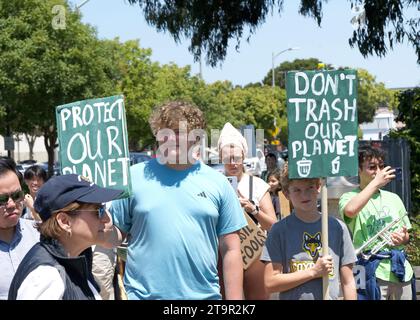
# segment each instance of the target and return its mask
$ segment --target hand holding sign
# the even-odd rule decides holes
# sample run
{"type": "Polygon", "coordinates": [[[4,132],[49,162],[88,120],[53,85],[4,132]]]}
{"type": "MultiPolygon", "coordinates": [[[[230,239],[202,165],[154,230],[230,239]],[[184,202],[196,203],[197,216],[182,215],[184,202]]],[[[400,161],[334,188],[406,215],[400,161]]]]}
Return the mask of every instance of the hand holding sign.
{"type": "Polygon", "coordinates": [[[255,210],[255,204],[254,204],[247,198],[243,196],[239,190],[237,190],[237,191],[239,198],[240,203],[242,207],[246,212],[250,213],[255,210]]]}

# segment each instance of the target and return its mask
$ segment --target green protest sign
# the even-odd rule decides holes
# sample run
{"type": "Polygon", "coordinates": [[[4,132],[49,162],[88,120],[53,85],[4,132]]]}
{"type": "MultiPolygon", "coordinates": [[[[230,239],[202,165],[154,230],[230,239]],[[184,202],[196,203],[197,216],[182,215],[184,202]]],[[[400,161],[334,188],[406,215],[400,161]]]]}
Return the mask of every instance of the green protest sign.
{"type": "Polygon", "coordinates": [[[124,102],[123,95],[85,100],[56,107],[56,114],[60,152],[59,151],[62,174],[79,174],[87,177],[98,185],[124,191],[121,197],[127,197],[131,192],[131,181],[130,177],[128,143],[124,102]]]}
{"type": "Polygon", "coordinates": [[[318,70],[316,71],[288,72],[286,79],[288,127],[289,178],[309,178],[335,176],[354,176],[358,174],[358,151],[357,130],[358,126],[357,107],[357,75],[355,70],[344,70],[326,71],[318,70]]]}

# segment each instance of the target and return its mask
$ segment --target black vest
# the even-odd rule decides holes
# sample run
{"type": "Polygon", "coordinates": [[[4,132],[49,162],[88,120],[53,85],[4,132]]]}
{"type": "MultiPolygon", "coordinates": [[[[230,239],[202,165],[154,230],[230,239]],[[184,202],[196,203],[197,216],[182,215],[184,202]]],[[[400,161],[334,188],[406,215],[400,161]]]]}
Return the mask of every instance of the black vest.
{"type": "Polygon", "coordinates": [[[92,273],[92,249],[88,248],[77,257],[67,257],[61,244],[56,240],[47,240],[41,236],[41,241],[33,246],[20,263],[12,281],[9,291],[8,300],[16,300],[18,290],[28,274],[40,266],[53,266],[59,271],[65,285],[63,300],[95,300],[94,295],[90,289],[87,282],[88,280],[99,292],[99,288],[94,279],[92,273]]]}

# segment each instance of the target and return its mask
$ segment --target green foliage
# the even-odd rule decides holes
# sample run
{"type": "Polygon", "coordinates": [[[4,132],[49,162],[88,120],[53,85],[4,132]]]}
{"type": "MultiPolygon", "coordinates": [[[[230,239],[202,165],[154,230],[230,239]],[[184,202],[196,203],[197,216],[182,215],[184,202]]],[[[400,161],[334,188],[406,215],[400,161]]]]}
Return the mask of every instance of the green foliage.
{"type": "MultiPolygon", "coordinates": [[[[156,27],[158,31],[168,31],[178,43],[181,38],[191,39],[189,50],[193,53],[195,60],[199,60],[203,52],[206,53],[206,60],[212,66],[225,59],[229,40],[236,39],[238,49],[244,31],[249,30],[248,40],[259,26],[265,22],[267,14],[277,11],[282,13],[284,0],[267,0],[263,1],[255,0],[205,1],[198,0],[182,1],[128,0],[131,4],[138,3],[144,14],[147,22],[156,27]]],[[[354,32],[348,42],[352,47],[356,45],[364,56],[375,54],[383,57],[387,52],[388,48],[392,49],[394,44],[403,42],[406,36],[408,41],[414,48],[418,56],[418,60],[420,64],[420,48],[418,37],[420,21],[418,17],[411,19],[407,18],[406,11],[419,6],[420,0],[364,0],[366,23],[362,24],[354,32]]],[[[314,18],[321,26],[323,0],[301,0],[299,13],[305,16],[314,18]]],[[[355,5],[360,5],[361,0],[347,0],[350,2],[349,9],[355,5]]]]}
{"type": "MultiPolygon", "coordinates": [[[[153,108],[169,100],[189,100],[201,107],[205,114],[209,129],[221,129],[227,120],[237,127],[251,123],[257,128],[265,128],[265,138],[279,139],[287,146],[287,120],[283,72],[290,70],[315,69],[320,61],[315,58],[285,62],[276,69],[276,83],[281,85],[271,88],[271,71],[267,75],[263,83],[253,83],[244,87],[236,86],[227,81],[219,81],[208,85],[191,73],[190,67],[179,67],[174,64],[160,65],[151,60],[152,49],[141,48],[138,40],[134,40],[121,43],[119,39],[109,40],[99,40],[94,29],[88,25],[81,23],[79,13],[70,8],[66,0],[17,0],[13,1],[0,1],[0,81],[0,130],[9,125],[13,131],[31,135],[43,134],[51,164],[56,141],[55,106],[84,99],[119,94],[125,95],[130,150],[141,149],[154,143],[148,120],[153,108]],[[59,3],[66,8],[66,28],[55,30],[51,24],[55,14],[50,9],[59,3]],[[273,137],[275,122],[281,130],[277,137],[273,137]]],[[[396,99],[365,70],[359,70],[359,120],[368,121],[378,106],[394,106],[396,99]]],[[[220,6],[230,7],[239,1],[218,3],[201,3],[205,10],[220,6]]],[[[265,9],[262,2],[252,7],[256,16],[265,9]]],[[[187,18],[186,24],[195,18],[185,16],[188,10],[180,15],[187,18]]],[[[222,53],[224,44],[222,40],[219,47],[222,53]]],[[[246,6],[239,9],[239,13],[246,11],[246,6]]],[[[313,7],[306,14],[317,11],[313,7]]]]}
{"type": "Polygon", "coordinates": [[[174,64],[162,65],[152,62],[150,58],[152,53],[151,49],[145,49],[140,47],[139,41],[133,40],[122,43],[117,38],[111,41],[107,41],[108,52],[113,58],[113,64],[115,68],[113,76],[117,84],[118,91],[124,95],[127,115],[127,123],[129,143],[130,150],[140,150],[154,143],[154,138],[149,126],[148,120],[153,108],[171,100],[200,101],[200,96],[203,96],[205,85],[203,81],[196,77],[190,75],[190,67],[185,67],[181,68],[174,64]]]}
{"type": "Polygon", "coordinates": [[[288,125],[287,118],[282,118],[278,124],[279,128],[280,128],[279,139],[281,141],[282,145],[287,146],[288,144],[288,125]]]}
{"type": "Polygon", "coordinates": [[[399,101],[399,107],[398,105],[399,114],[396,120],[405,123],[405,127],[397,131],[392,131],[390,135],[392,137],[398,137],[406,139],[409,142],[411,151],[410,158],[411,186],[411,197],[413,208],[413,213],[417,216],[420,212],[420,125],[419,127],[420,119],[420,88],[419,87],[412,89],[400,92],[398,97],[399,101]]]}
{"type": "Polygon", "coordinates": [[[235,87],[230,82],[217,82],[208,86],[199,78],[191,75],[190,67],[181,68],[174,64],[160,65],[151,61],[151,50],[142,48],[137,40],[121,43],[119,39],[109,40],[98,40],[95,32],[90,26],[80,23],[80,16],[69,8],[66,1],[58,2],[54,0],[18,0],[1,4],[0,11],[0,26],[4,27],[0,37],[0,60],[1,110],[8,112],[2,119],[3,129],[6,123],[10,124],[12,131],[32,135],[41,133],[45,137],[51,163],[56,139],[55,106],[80,100],[122,93],[125,97],[128,126],[129,146],[131,150],[140,149],[153,144],[154,140],[148,124],[149,117],[154,107],[170,100],[185,100],[194,102],[202,108],[206,116],[209,129],[215,128],[220,129],[228,120],[238,127],[245,124],[252,124],[259,128],[271,129],[275,119],[279,122],[285,118],[284,90],[258,85],[245,88],[235,87]],[[51,25],[52,18],[51,7],[60,3],[66,7],[66,24],[64,29],[55,30],[51,25]]]}
{"type": "MultiPolygon", "coordinates": [[[[274,69],[275,77],[275,85],[281,87],[279,88],[285,89],[285,73],[288,71],[316,70],[318,68],[318,64],[322,62],[316,58],[309,58],[307,59],[296,59],[292,62],[286,61],[284,62],[274,69]]],[[[263,79],[263,83],[267,85],[272,85],[272,69],[270,69],[267,74],[263,79]]],[[[330,69],[333,67],[329,64],[324,68],[330,69]]]]}
{"type": "Polygon", "coordinates": [[[35,128],[43,133],[49,157],[50,169],[52,169],[54,150],[57,137],[55,123],[55,106],[62,104],[114,93],[113,84],[110,79],[112,61],[110,56],[105,56],[103,43],[97,39],[95,30],[88,25],[81,23],[79,13],[69,7],[67,1],[47,0],[17,0],[15,1],[2,1],[0,8],[0,73],[0,85],[2,89],[0,100],[0,104],[6,108],[7,114],[2,120],[10,126],[12,131],[32,134],[35,128]],[[53,22],[57,14],[51,9],[57,5],[62,5],[65,15],[65,21],[64,28],[53,28],[53,22]]]}
{"type": "Polygon", "coordinates": [[[411,218],[412,230],[410,230],[410,241],[408,245],[406,246],[406,250],[408,257],[408,259],[413,266],[420,266],[420,222],[418,218],[419,217],[415,218],[411,218]]]}
{"type": "Polygon", "coordinates": [[[155,91],[153,84],[156,80],[158,67],[157,63],[152,63],[150,59],[151,53],[151,49],[143,49],[139,47],[138,41],[128,41],[124,43],[120,43],[118,38],[106,44],[113,57],[113,63],[116,67],[114,76],[117,80],[117,85],[118,91],[124,95],[127,117],[127,125],[129,141],[129,146],[131,150],[137,150],[139,147],[139,137],[143,137],[146,140],[150,140],[151,135],[147,121],[152,105],[156,102],[155,91]]]}
{"type": "Polygon", "coordinates": [[[285,117],[285,96],[284,91],[277,88],[274,91],[272,87],[263,86],[233,87],[230,82],[216,82],[205,87],[194,97],[194,101],[201,107],[205,113],[208,124],[208,129],[221,129],[226,122],[231,122],[234,127],[239,127],[246,124],[252,124],[258,129],[265,129],[265,137],[270,137],[269,129],[273,130],[275,120],[278,124],[280,119],[285,117]]]}
{"type": "Polygon", "coordinates": [[[395,92],[391,90],[386,89],[383,83],[377,83],[375,77],[370,74],[367,70],[361,69],[357,69],[358,81],[358,117],[359,123],[368,122],[372,122],[376,110],[381,107],[385,107],[391,109],[395,109],[397,105],[397,100],[395,96],[395,92]]]}
{"type": "MultiPolygon", "coordinates": [[[[375,54],[380,57],[385,56],[388,50],[388,45],[391,50],[395,44],[404,42],[406,36],[408,41],[413,47],[417,55],[417,61],[420,65],[420,50],[419,35],[420,19],[418,13],[420,5],[420,0],[388,0],[384,1],[370,0],[364,0],[365,18],[367,22],[354,31],[352,37],[348,40],[351,47],[357,46],[364,57],[375,54]],[[411,7],[417,10],[417,15],[412,19],[407,11],[411,7]]],[[[352,5],[358,4],[362,1],[351,1],[352,5]]]]}

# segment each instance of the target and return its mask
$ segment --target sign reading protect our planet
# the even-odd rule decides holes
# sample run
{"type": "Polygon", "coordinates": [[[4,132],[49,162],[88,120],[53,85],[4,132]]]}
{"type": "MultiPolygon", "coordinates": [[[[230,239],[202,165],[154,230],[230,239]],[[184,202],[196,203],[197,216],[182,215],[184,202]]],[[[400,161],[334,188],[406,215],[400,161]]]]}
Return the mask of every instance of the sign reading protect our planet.
{"type": "Polygon", "coordinates": [[[356,71],[347,69],[330,71],[320,70],[314,71],[288,72],[286,79],[288,124],[288,134],[289,178],[309,178],[339,176],[356,176],[358,163],[358,148],[357,131],[358,127],[357,104],[357,76],[356,71]]]}
{"type": "Polygon", "coordinates": [[[78,174],[86,177],[93,182],[103,187],[125,190],[121,197],[128,197],[131,192],[131,178],[130,180],[128,141],[124,100],[123,95],[80,101],[56,107],[56,114],[60,152],[59,151],[62,174],[78,174]]]}

